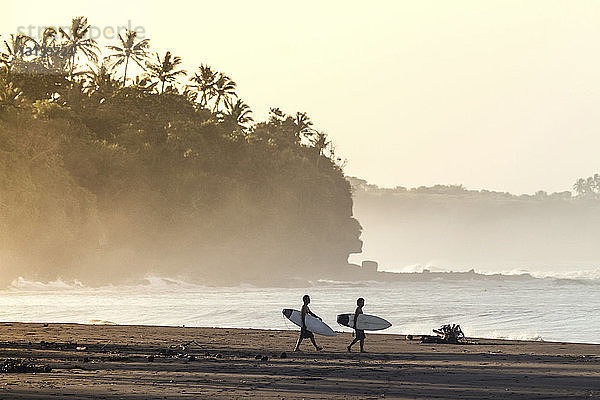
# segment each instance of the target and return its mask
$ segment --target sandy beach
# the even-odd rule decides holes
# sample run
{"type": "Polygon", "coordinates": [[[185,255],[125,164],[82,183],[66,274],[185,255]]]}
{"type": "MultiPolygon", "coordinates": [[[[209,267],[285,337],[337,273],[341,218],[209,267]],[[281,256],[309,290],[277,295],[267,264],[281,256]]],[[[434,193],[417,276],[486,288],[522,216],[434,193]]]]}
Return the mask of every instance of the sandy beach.
{"type": "Polygon", "coordinates": [[[469,399],[525,399],[600,398],[600,345],[541,342],[524,342],[475,339],[471,345],[422,344],[399,335],[367,335],[367,354],[347,353],[345,347],[352,335],[344,333],[332,338],[317,336],[317,340],[325,349],[317,354],[306,341],[302,353],[291,353],[297,336],[297,331],[274,331],[203,328],[138,326],[1,323],[0,328],[0,359],[30,358],[53,369],[47,373],[0,373],[0,398],[116,398],[127,399],[150,398],[255,398],[290,399],[354,398],[359,399],[397,398],[404,399],[458,398],[469,399]]]}

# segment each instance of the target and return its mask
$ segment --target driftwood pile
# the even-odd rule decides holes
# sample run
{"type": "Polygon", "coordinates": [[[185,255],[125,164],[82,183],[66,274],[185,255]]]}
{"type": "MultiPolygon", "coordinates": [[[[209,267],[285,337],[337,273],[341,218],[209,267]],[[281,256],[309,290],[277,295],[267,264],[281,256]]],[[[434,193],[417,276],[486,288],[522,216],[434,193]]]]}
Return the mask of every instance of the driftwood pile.
{"type": "Polygon", "coordinates": [[[38,364],[31,360],[26,360],[8,359],[0,362],[0,373],[48,373],[52,370],[50,366],[45,364],[38,364]]]}
{"type": "Polygon", "coordinates": [[[461,329],[460,325],[454,324],[443,325],[440,329],[433,329],[433,332],[437,334],[437,336],[422,335],[421,340],[422,343],[428,343],[451,344],[462,344],[466,343],[466,339],[464,334],[461,329]]]}

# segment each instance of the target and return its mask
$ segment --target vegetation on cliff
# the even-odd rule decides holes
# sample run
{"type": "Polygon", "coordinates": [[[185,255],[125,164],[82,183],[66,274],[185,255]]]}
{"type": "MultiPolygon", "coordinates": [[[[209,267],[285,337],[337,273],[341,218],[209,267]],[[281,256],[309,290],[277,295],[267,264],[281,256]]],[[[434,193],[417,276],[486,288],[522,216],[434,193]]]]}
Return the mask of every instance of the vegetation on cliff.
{"type": "Polygon", "coordinates": [[[255,123],[248,105],[236,95],[236,84],[231,78],[204,65],[189,73],[182,69],[180,58],[171,53],[151,54],[148,39],[139,40],[134,32],[122,32],[117,43],[109,46],[103,59],[98,43],[87,37],[88,23],[84,17],[74,18],[69,32],[48,28],[39,40],[19,34],[5,38],[0,73],[0,248],[3,279],[11,279],[18,274],[38,279],[73,278],[106,281],[152,273],[178,273],[217,283],[267,279],[298,273],[300,267],[307,273],[327,274],[345,264],[349,253],[360,251],[360,225],[352,216],[351,190],[326,135],[316,129],[306,113],[288,115],[273,107],[268,120],[255,123]]]}

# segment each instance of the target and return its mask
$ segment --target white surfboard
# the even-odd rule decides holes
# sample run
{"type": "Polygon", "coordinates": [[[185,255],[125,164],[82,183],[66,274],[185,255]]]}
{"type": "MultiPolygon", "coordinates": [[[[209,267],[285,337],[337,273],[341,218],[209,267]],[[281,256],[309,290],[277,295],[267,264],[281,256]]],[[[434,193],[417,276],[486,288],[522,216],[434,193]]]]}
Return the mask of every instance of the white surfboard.
{"type": "MultiPolygon", "coordinates": [[[[335,336],[336,334],[329,326],[320,320],[310,315],[306,315],[305,320],[306,328],[310,331],[314,333],[326,336],[335,336]]],[[[297,325],[301,327],[302,323],[301,312],[297,310],[289,309],[283,309],[282,314],[292,322],[297,325]]]]}
{"type": "MultiPolygon", "coordinates": [[[[371,331],[387,329],[393,325],[386,320],[382,318],[376,316],[365,314],[360,314],[357,319],[357,329],[371,331]]],[[[346,314],[339,314],[337,317],[337,322],[341,325],[352,328],[354,328],[354,313],[350,313],[346,314]]]]}

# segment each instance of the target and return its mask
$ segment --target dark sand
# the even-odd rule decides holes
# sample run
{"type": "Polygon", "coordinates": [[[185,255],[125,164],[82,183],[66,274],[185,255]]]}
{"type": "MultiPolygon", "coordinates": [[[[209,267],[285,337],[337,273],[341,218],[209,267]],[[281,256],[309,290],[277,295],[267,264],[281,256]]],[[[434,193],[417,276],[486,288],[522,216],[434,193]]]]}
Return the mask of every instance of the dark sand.
{"type": "Polygon", "coordinates": [[[0,327],[0,358],[32,358],[53,368],[51,373],[0,373],[0,398],[182,398],[239,398],[304,399],[343,398],[378,399],[382,398],[423,399],[508,399],[600,398],[600,345],[482,340],[472,345],[433,345],[407,341],[402,335],[367,335],[367,354],[347,353],[345,347],[352,338],[348,332],[333,338],[316,337],[325,350],[317,354],[306,340],[301,353],[292,353],[298,332],[229,329],[53,324],[46,326],[39,324],[2,323],[0,327]],[[172,348],[194,339],[185,350],[172,348]],[[255,356],[268,356],[268,361],[256,360],[255,356]],[[288,358],[281,358],[281,352],[286,352],[288,358]]]}

